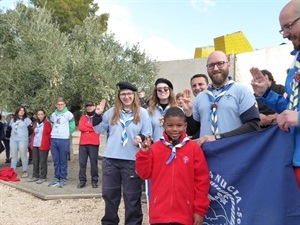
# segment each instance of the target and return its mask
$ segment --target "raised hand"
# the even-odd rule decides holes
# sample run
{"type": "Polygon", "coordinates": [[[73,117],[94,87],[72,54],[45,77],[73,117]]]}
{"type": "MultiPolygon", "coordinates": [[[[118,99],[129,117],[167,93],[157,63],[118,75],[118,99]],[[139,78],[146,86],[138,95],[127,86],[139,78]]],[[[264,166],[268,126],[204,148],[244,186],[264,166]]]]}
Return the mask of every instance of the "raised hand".
{"type": "Polygon", "coordinates": [[[186,116],[190,116],[192,115],[192,111],[193,103],[192,94],[191,90],[187,89],[185,89],[183,93],[184,94],[183,101],[184,102],[183,105],[183,109],[186,115],[186,116]]]}
{"type": "Polygon", "coordinates": [[[96,106],[96,108],[95,113],[99,115],[101,115],[103,112],[105,108],[106,102],[106,100],[104,99],[102,99],[99,105],[96,106]]]}
{"type": "Polygon", "coordinates": [[[264,94],[268,87],[268,82],[264,75],[261,72],[258,68],[254,67],[253,66],[250,70],[250,72],[253,78],[251,81],[251,83],[253,90],[257,96],[262,96],[264,94]]]}

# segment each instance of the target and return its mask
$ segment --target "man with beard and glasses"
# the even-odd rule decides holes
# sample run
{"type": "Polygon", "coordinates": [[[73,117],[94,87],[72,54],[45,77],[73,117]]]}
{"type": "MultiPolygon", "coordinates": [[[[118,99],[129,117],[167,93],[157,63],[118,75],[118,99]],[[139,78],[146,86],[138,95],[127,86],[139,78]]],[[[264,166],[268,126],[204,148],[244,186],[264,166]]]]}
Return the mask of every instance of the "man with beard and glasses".
{"type": "Polygon", "coordinates": [[[255,98],[251,90],[244,85],[234,82],[229,74],[230,63],[225,53],[221,51],[214,51],[209,56],[207,60],[207,72],[212,82],[208,89],[198,94],[194,102],[193,106],[190,104],[191,92],[186,91],[184,110],[186,114],[188,123],[187,131],[188,135],[193,135],[200,130],[200,137],[197,141],[201,146],[204,142],[213,141],[218,139],[225,138],[255,131],[260,129],[260,117],[255,98]]]}
{"type": "Polygon", "coordinates": [[[287,95],[286,99],[283,95],[278,94],[270,89],[266,80],[262,72],[257,68],[253,66],[250,70],[253,78],[251,84],[256,95],[258,96],[257,99],[279,114],[277,117],[277,123],[280,129],[287,132],[290,132],[294,139],[294,145],[293,164],[295,173],[299,187],[300,187],[300,112],[299,96],[300,82],[300,10],[300,0],[292,0],[286,4],[280,13],[279,18],[281,29],[279,32],[286,38],[292,42],[294,49],[291,54],[295,56],[293,63],[290,68],[285,83],[285,91],[287,95]]]}

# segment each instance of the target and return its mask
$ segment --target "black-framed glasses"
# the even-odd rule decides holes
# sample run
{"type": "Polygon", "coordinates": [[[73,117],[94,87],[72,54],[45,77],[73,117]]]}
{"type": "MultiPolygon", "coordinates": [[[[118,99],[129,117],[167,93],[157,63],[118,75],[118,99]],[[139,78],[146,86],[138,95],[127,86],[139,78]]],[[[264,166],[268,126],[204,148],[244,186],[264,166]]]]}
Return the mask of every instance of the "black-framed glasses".
{"type": "Polygon", "coordinates": [[[222,68],[225,64],[225,63],[229,63],[226,61],[219,61],[219,62],[208,64],[206,66],[208,69],[213,70],[216,65],[218,68],[222,68]]]}
{"type": "Polygon", "coordinates": [[[300,17],[299,17],[297,18],[293,21],[286,24],[280,29],[282,30],[279,30],[279,33],[282,34],[285,32],[283,31],[290,30],[295,23],[299,20],[300,20],[300,17]]]}
{"type": "Polygon", "coordinates": [[[164,87],[162,88],[157,88],[156,91],[161,92],[165,92],[169,91],[169,87],[164,87]]]}

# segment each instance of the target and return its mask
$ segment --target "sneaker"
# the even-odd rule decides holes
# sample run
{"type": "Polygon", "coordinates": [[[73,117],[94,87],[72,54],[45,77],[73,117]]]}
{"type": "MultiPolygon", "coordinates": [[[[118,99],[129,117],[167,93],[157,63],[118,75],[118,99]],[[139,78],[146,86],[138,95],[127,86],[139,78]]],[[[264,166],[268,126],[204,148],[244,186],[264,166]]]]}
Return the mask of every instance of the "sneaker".
{"type": "Polygon", "coordinates": [[[39,178],[33,177],[29,179],[28,178],[28,182],[37,182],[35,181],[39,180],[39,178]]]}
{"type": "Polygon", "coordinates": [[[80,181],[80,182],[77,186],[77,188],[81,189],[79,188],[84,188],[86,184],[86,182],[80,181]]]}
{"type": "Polygon", "coordinates": [[[50,187],[58,186],[60,184],[60,180],[56,178],[55,179],[47,185],[50,187]]]}
{"type": "Polygon", "coordinates": [[[21,174],[21,178],[27,178],[28,176],[28,175],[27,171],[23,171],[22,176],[21,174]]]}
{"type": "Polygon", "coordinates": [[[66,179],[62,179],[59,184],[59,188],[64,188],[66,185],[66,179]]]}
{"type": "Polygon", "coordinates": [[[22,163],[20,159],[17,163],[16,167],[21,167],[22,165],[22,163]]]}
{"type": "Polygon", "coordinates": [[[98,188],[98,186],[97,182],[93,181],[92,184],[92,188],[98,188]]]}
{"type": "Polygon", "coordinates": [[[45,179],[38,179],[36,182],[36,184],[41,184],[47,180],[45,179]]]}
{"type": "Polygon", "coordinates": [[[5,163],[11,163],[11,160],[10,159],[6,159],[5,163]]]}

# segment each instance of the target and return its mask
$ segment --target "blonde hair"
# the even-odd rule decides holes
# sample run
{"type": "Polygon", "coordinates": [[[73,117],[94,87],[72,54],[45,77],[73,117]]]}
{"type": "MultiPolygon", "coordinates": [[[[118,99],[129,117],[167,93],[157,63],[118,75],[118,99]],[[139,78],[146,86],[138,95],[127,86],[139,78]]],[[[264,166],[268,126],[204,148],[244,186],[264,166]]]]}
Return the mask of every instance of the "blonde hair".
{"type": "Polygon", "coordinates": [[[60,102],[64,102],[66,105],[66,101],[63,97],[59,97],[56,99],[56,103],[60,102]]]}
{"type": "MultiPolygon", "coordinates": [[[[112,121],[111,121],[113,125],[117,124],[119,122],[121,111],[122,113],[123,105],[121,101],[119,96],[120,92],[121,91],[118,91],[115,98],[114,109],[113,115],[112,117],[112,121]]],[[[140,103],[139,98],[137,92],[134,92],[134,98],[131,109],[134,115],[133,121],[136,125],[139,121],[140,123],[140,103]]]]}
{"type": "MultiPolygon", "coordinates": [[[[156,106],[159,102],[159,99],[157,95],[157,90],[155,87],[150,98],[149,103],[149,108],[148,106],[150,113],[150,115],[153,116],[155,112],[156,106]]],[[[169,95],[168,99],[170,107],[176,107],[177,105],[174,92],[173,93],[173,89],[169,88],[169,95]]]]}

